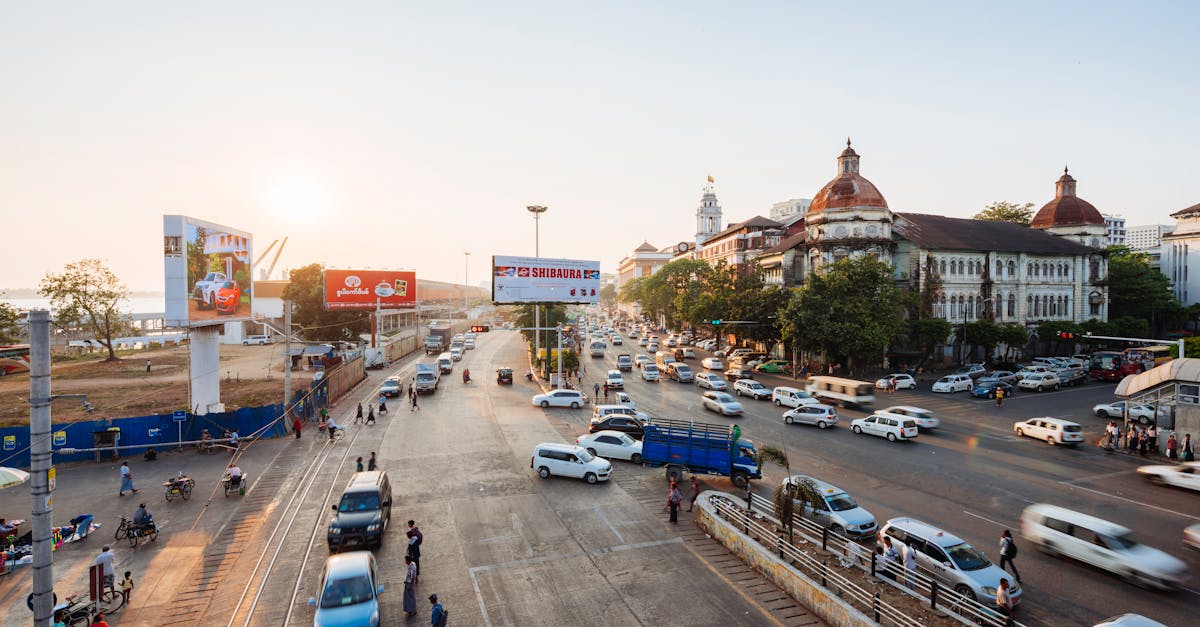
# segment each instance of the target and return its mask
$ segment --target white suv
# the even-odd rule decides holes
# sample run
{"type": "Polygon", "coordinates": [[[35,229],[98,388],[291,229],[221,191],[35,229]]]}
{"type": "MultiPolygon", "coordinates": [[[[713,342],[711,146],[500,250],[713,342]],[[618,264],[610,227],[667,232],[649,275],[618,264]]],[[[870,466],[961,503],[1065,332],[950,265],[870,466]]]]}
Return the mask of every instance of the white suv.
{"type": "Polygon", "coordinates": [[[536,446],[531,461],[531,468],[535,469],[541,478],[545,479],[555,475],[582,479],[591,484],[608,480],[611,474],[611,463],[607,460],[592,455],[586,450],[579,446],[551,443],[543,443],[536,446]]]}
{"type": "Polygon", "coordinates": [[[1014,432],[1021,437],[1030,437],[1034,439],[1043,440],[1052,446],[1056,444],[1065,444],[1073,447],[1084,441],[1081,425],[1070,421],[1049,417],[1043,417],[1019,421],[1014,424],[1014,432]]]}
{"type": "Polygon", "coordinates": [[[274,340],[267,335],[248,335],[241,343],[246,346],[253,345],[265,345],[274,343],[274,340]]]}
{"type": "Polygon", "coordinates": [[[1042,373],[1036,373],[1025,376],[1018,381],[1017,387],[1021,389],[1032,389],[1038,392],[1042,392],[1046,390],[1055,390],[1059,388],[1060,381],[1057,375],[1052,372],[1044,372],[1042,373]]]}
{"type": "MultiPolygon", "coordinates": [[[[901,545],[908,545],[915,549],[917,568],[923,574],[954,590],[958,593],[988,606],[993,606],[997,589],[1001,578],[1012,580],[1008,573],[996,566],[981,552],[957,537],[943,530],[918,520],[906,517],[889,519],[879,532],[880,543],[884,536],[890,537],[898,550],[901,545]]],[[[1020,584],[1013,584],[1009,590],[1009,597],[1014,607],[1020,603],[1022,596],[1020,584]]]]}
{"type": "Polygon", "coordinates": [[[766,400],[771,398],[772,394],[772,390],[766,387],[757,381],[750,379],[740,379],[734,383],[734,391],[739,396],[749,396],[756,400],[766,400]]]}
{"type": "Polygon", "coordinates": [[[939,378],[932,386],[931,391],[941,393],[952,393],[962,391],[970,391],[973,386],[973,381],[969,375],[965,374],[952,374],[939,378]]]}
{"type": "Polygon", "coordinates": [[[646,363],[641,369],[641,376],[644,381],[654,381],[656,382],[660,380],[660,373],[656,364],[650,363],[646,363]]]}
{"type": "Polygon", "coordinates": [[[873,534],[877,528],[876,520],[872,514],[857,504],[853,498],[841,489],[823,481],[804,475],[794,475],[782,481],[786,487],[806,481],[811,482],[816,494],[811,496],[819,497],[815,507],[803,499],[794,499],[795,511],[803,517],[812,519],[835,533],[854,538],[862,538],[873,534]]]}
{"type": "Polygon", "coordinates": [[[885,437],[890,441],[914,439],[918,437],[918,429],[916,421],[911,418],[894,417],[876,414],[852,421],[852,431],[856,434],[865,433],[881,437],[885,437]]]}

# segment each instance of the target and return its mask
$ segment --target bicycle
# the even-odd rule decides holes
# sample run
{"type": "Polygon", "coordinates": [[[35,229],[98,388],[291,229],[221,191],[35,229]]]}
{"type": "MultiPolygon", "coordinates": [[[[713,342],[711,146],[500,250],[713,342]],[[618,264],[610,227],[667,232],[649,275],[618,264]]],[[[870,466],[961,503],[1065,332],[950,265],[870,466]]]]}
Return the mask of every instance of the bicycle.
{"type": "MultiPolygon", "coordinates": [[[[314,432],[314,437],[319,438],[330,438],[325,424],[319,424],[317,428],[314,432]]],[[[343,438],[345,433],[345,428],[338,427],[335,431],[331,439],[335,440],[339,440],[343,438]]]]}
{"type": "Polygon", "coordinates": [[[157,525],[150,523],[148,527],[135,525],[132,521],[122,516],[120,524],[115,533],[115,540],[127,539],[131,546],[136,547],[142,537],[155,541],[159,532],[157,525]]]}
{"type": "Polygon", "coordinates": [[[67,597],[65,603],[56,605],[54,609],[55,613],[61,611],[65,613],[64,623],[69,627],[86,627],[92,623],[100,611],[109,614],[117,611],[123,606],[124,598],[121,593],[113,590],[106,590],[101,593],[98,606],[86,598],[82,592],[67,597]]]}

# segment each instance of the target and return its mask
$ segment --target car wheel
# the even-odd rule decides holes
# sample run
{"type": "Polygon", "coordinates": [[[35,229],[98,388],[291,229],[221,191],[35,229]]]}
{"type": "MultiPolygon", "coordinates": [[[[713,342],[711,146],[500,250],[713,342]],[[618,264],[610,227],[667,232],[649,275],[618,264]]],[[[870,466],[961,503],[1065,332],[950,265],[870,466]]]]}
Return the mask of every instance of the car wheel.
{"type": "Polygon", "coordinates": [[[543,479],[545,479],[549,477],[551,473],[547,467],[539,467],[538,472],[539,476],[543,479]]]}
{"type": "Polygon", "coordinates": [[[630,458],[631,463],[637,464],[641,464],[642,458],[641,454],[634,453],[630,458]]]}
{"type": "Polygon", "coordinates": [[[1104,418],[1108,418],[1109,416],[1108,412],[1102,409],[1098,411],[1097,410],[1096,415],[1099,417],[1104,418]]]}
{"type": "Polygon", "coordinates": [[[830,525],[830,531],[833,533],[844,536],[845,532],[842,526],[837,524],[830,525]]]}
{"type": "Polygon", "coordinates": [[[888,433],[887,435],[887,439],[891,442],[895,442],[897,439],[894,433],[888,433]]]}
{"type": "Polygon", "coordinates": [[[977,600],[973,590],[968,586],[964,584],[960,584],[954,587],[955,592],[967,598],[973,600],[977,600]]]}
{"type": "Polygon", "coordinates": [[[1056,442],[1053,436],[1048,436],[1046,440],[1047,444],[1050,446],[1055,446],[1056,442]]]}
{"type": "Polygon", "coordinates": [[[549,408],[549,402],[544,400],[544,401],[541,402],[541,406],[544,410],[545,409],[549,408]]]}
{"type": "Polygon", "coordinates": [[[1059,384],[1055,384],[1051,389],[1057,391],[1060,387],[1060,385],[1059,384]]]}
{"type": "Polygon", "coordinates": [[[1045,388],[1044,387],[1039,385],[1036,389],[1037,393],[1041,393],[1045,391],[1045,388]]]}
{"type": "Polygon", "coordinates": [[[827,425],[824,421],[818,421],[817,425],[819,429],[824,429],[828,426],[827,425]]]}
{"type": "Polygon", "coordinates": [[[596,450],[593,448],[589,448],[585,449],[593,456],[597,456],[596,450]]]}
{"type": "Polygon", "coordinates": [[[572,402],[570,406],[571,409],[578,409],[580,406],[578,402],[572,402]]]}
{"type": "Polygon", "coordinates": [[[793,424],[793,418],[789,415],[785,414],[783,418],[784,422],[787,424],[793,424]]]}
{"type": "Polygon", "coordinates": [[[1023,429],[1019,428],[1016,429],[1016,434],[1020,437],[1024,437],[1024,434],[1023,429]]]}
{"type": "Polygon", "coordinates": [[[244,346],[249,346],[249,341],[244,341],[242,342],[244,346]]]}
{"type": "Polygon", "coordinates": [[[740,397],[742,396],[742,394],[741,390],[735,390],[735,394],[740,397]]]}
{"type": "Polygon", "coordinates": [[[778,407],[782,406],[781,405],[781,401],[779,399],[775,399],[774,402],[774,404],[778,407]]]}
{"type": "Polygon", "coordinates": [[[584,477],[585,481],[589,484],[595,484],[598,480],[597,476],[593,473],[589,472],[584,477]]]}
{"type": "Polygon", "coordinates": [[[859,426],[855,425],[853,426],[852,427],[852,432],[856,434],[861,434],[862,432],[861,428],[859,426]]]}

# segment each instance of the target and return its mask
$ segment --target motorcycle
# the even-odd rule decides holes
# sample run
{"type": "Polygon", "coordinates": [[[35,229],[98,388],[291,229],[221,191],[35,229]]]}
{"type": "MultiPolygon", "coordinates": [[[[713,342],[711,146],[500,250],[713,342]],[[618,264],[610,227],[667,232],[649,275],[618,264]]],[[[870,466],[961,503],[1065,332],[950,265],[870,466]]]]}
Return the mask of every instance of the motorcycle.
{"type": "Polygon", "coordinates": [[[471,379],[469,371],[464,371],[462,376],[463,384],[470,383],[471,379]]]}
{"type": "Polygon", "coordinates": [[[152,541],[156,540],[159,531],[156,524],[152,522],[142,525],[137,525],[133,523],[131,519],[121,516],[121,521],[119,526],[116,531],[115,536],[117,540],[124,539],[128,539],[130,545],[136,547],[141,538],[148,538],[152,541]]]}
{"type": "Polygon", "coordinates": [[[165,491],[165,499],[169,502],[178,496],[185,500],[189,500],[191,492],[195,485],[195,481],[189,477],[180,472],[178,476],[172,478],[162,484],[165,491]]]}
{"type": "Polygon", "coordinates": [[[527,381],[532,381],[533,379],[533,375],[532,371],[528,371],[525,373],[525,377],[527,381]]]}
{"type": "Polygon", "coordinates": [[[222,478],[225,496],[228,497],[231,491],[235,491],[240,495],[245,495],[246,484],[248,481],[248,474],[244,473],[239,477],[233,477],[227,473],[222,478]]]}

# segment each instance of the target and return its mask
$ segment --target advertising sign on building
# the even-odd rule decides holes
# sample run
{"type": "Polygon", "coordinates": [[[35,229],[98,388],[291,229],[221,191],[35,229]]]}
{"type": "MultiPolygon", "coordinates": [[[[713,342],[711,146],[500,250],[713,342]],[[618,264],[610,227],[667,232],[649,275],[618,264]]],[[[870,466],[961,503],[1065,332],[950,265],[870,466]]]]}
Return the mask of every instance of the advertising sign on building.
{"type": "Polygon", "coordinates": [[[412,308],[416,306],[417,286],[415,271],[357,270],[346,270],[326,269],[324,276],[325,309],[374,309],[377,304],[383,309],[412,308]]]}
{"type": "Polygon", "coordinates": [[[251,270],[252,236],[247,232],[181,215],[163,215],[166,326],[198,326],[250,319],[252,312],[252,283],[251,270]]]}
{"type": "Polygon", "coordinates": [[[493,256],[492,300],[498,304],[529,303],[598,303],[600,288],[599,261],[523,257],[493,256]]]}

